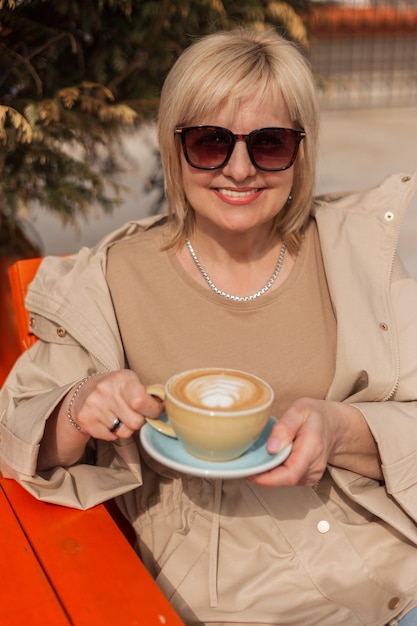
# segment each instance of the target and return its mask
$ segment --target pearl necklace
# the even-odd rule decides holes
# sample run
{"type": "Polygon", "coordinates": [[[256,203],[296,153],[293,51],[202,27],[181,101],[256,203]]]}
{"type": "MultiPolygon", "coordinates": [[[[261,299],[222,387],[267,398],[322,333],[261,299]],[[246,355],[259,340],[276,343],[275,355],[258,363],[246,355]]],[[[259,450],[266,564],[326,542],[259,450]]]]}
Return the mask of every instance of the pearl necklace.
{"type": "Polygon", "coordinates": [[[274,272],[264,287],[252,294],[247,296],[238,296],[230,294],[216,287],[200,263],[189,239],[186,239],[186,244],[190,254],[196,266],[211,289],[217,294],[227,299],[238,302],[251,301],[265,294],[272,286],[276,280],[281,270],[284,259],[286,248],[286,244],[284,240],[282,243],[278,260],[274,272]]]}

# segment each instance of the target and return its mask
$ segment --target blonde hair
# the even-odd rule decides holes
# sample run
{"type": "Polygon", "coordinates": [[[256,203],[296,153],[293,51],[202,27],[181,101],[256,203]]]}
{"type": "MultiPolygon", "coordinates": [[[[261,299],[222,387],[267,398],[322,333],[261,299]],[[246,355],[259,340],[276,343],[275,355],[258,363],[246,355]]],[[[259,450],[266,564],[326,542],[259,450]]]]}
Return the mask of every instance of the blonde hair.
{"type": "Polygon", "coordinates": [[[180,138],[174,134],[175,127],[198,124],[200,120],[215,113],[226,104],[235,110],[243,98],[258,97],[270,98],[279,105],[283,99],[294,127],[306,130],[306,138],[302,141],[294,167],[292,199],[276,217],[276,226],[292,252],[298,249],[302,234],[309,217],[315,181],[316,157],[318,134],[318,108],[314,80],[307,61],[295,45],[271,30],[258,32],[240,28],[235,30],[220,32],[206,36],[190,46],[180,56],[166,78],[161,95],[158,124],[159,142],[169,211],[173,224],[172,236],[166,248],[181,244],[191,234],[194,221],[194,212],[184,193],[181,174],[181,151],[180,138]]]}

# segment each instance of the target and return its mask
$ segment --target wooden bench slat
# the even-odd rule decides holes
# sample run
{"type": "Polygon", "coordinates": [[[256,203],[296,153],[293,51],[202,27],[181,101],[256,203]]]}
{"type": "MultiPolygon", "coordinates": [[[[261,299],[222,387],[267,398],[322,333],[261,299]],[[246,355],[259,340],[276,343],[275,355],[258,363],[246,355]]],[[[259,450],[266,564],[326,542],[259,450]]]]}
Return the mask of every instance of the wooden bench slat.
{"type": "MultiPolygon", "coordinates": [[[[80,511],[37,501],[14,481],[2,479],[2,484],[9,501],[34,551],[72,623],[77,626],[90,626],[95,623],[105,626],[120,624],[124,626],[183,626],[183,623],[155,583],[126,539],[122,534],[103,505],[84,511],[80,511]]],[[[23,600],[25,592],[20,589],[23,600]]]]}
{"type": "Polygon", "coordinates": [[[48,624],[56,626],[68,626],[70,623],[52,587],[17,520],[3,489],[0,486],[0,582],[1,596],[0,607],[0,624],[10,626],[21,626],[26,623],[35,626],[44,626],[48,624]]]}

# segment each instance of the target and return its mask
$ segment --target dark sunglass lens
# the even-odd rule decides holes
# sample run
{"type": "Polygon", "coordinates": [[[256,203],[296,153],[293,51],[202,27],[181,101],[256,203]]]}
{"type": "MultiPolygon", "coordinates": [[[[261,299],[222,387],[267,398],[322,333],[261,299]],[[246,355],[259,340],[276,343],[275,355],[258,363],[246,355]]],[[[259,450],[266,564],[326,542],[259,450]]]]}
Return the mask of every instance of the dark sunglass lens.
{"type": "Polygon", "coordinates": [[[254,161],[261,168],[268,170],[275,170],[288,167],[291,164],[297,144],[297,137],[290,131],[283,129],[269,129],[267,130],[262,130],[251,135],[250,141],[250,145],[254,161]]]}
{"type": "Polygon", "coordinates": [[[227,157],[231,142],[231,136],[221,129],[211,128],[199,128],[187,131],[185,137],[185,145],[188,158],[192,165],[199,167],[215,168],[221,166],[227,157]]]}

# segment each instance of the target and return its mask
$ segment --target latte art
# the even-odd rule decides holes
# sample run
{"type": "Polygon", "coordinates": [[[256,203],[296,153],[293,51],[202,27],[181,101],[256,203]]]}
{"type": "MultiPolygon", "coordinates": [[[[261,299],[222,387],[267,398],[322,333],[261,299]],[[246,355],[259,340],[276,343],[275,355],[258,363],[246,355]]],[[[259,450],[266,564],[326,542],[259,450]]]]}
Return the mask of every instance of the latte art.
{"type": "Polygon", "coordinates": [[[204,406],[210,408],[219,408],[226,409],[231,407],[237,403],[239,404],[244,396],[249,394],[246,393],[244,381],[223,377],[207,377],[192,382],[186,387],[186,392],[189,397],[197,399],[204,406]]]}
{"type": "Polygon", "coordinates": [[[177,399],[187,404],[209,410],[232,411],[245,409],[264,404],[269,399],[269,391],[256,378],[246,377],[243,373],[235,374],[231,372],[223,371],[212,373],[202,370],[197,373],[195,371],[179,378],[172,385],[172,393],[177,399]]]}
{"type": "Polygon", "coordinates": [[[206,376],[189,382],[185,387],[184,391],[188,399],[195,403],[211,409],[230,409],[234,407],[241,407],[243,403],[251,400],[256,394],[256,388],[251,382],[229,376],[206,376]]]}

